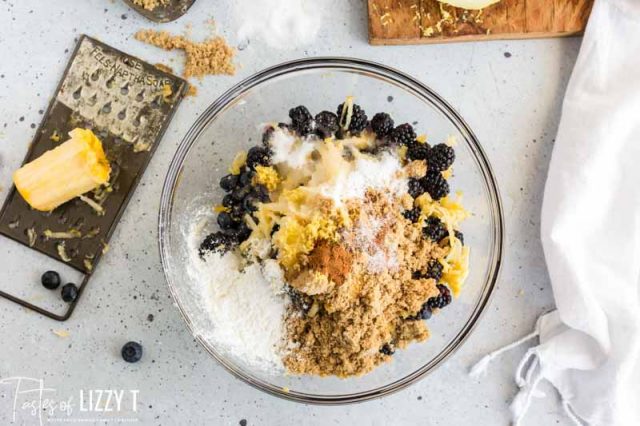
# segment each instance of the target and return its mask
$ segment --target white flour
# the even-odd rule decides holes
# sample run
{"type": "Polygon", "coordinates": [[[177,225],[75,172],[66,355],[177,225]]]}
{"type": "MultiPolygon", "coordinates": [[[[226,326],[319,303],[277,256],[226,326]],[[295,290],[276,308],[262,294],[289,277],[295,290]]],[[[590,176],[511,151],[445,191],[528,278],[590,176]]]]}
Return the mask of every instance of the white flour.
{"type": "Polygon", "coordinates": [[[269,264],[269,279],[265,278],[258,263],[246,266],[243,272],[239,271],[240,263],[239,258],[231,252],[222,255],[214,252],[207,254],[204,261],[198,257],[197,250],[193,250],[190,262],[207,310],[208,314],[215,326],[213,330],[208,330],[207,335],[215,346],[235,356],[254,368],[266,371],[282,370],[281,352],[284,342],[284,328],[283,323],[286,305],[288,301],[286,294],[276,294],[278,275],[273,266],[269,264]]]}

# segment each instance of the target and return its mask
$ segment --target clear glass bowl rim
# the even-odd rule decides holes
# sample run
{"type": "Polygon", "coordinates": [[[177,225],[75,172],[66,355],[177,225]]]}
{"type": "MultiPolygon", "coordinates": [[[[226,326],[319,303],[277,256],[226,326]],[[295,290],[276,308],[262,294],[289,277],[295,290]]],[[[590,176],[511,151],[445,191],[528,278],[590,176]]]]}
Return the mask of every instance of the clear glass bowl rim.
{"type": "Polygon", "coordinates": [[[477,138],[463,118],[442,98],[427,86],[407,74],[382,64],[366,60],[344,57],[316,57],[289,61],[264,69],[236,84],[213,102],[195,122],[185,135],[170,164],[162,189],[158,223],[159,250],[164,274],[171,294],[190,332],[194,335],[192,325],[176,293],[170,270],[170,241],[171,213],[174,191],[179,181],[183,163],[191,147],[206,128],[226,107],[255,87],[272,79],[297,72],[315,70],[332,70],[371,74],[410,92],[443,113],[464,138],[483,176],[491,210],[493,230],[493,244],[488,275],[479,300],[468,319],[460,331],[437,356],[417,370],[399,380],[374,389],[359,393],[335,395],[316,395],[289,391],[253,377],[238,369],[210,350],[208,345],[196,336],[203,348],[232,374],[252,386],[275,396],[298,402],[325,405],[336,405],[359,402],[381,397],[403,389],[427,375],[454,353],[471,334],[489,303],[499,275],[503,254],[504,221],[502,204],[496,179],[486,155],[477,138]]]}

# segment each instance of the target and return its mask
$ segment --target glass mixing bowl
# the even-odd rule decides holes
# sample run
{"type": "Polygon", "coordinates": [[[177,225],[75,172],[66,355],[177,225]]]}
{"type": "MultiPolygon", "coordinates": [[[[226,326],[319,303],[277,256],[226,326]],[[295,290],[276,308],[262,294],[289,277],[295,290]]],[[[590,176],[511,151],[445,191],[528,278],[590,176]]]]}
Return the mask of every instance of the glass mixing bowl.
{"type": "Polygon", "coordinates": [[[206,350],[232,373],[259,389],[278,396],[307,403],[334,404],[361,401],[385,395],[409,385],[432,371],[456,350],[470,334],[487,304],[495,285],[501,262],[503,241],[503,215],[496,181],[486,156],[477,139],[463,119],[438,95],[414,78],[385,66],[361,60],[341,58],[316,58],[284,63],[255,74],[230,89],[208,107],[189,130],[174,156],[163,187],[159,218],[159,241],[162,262],[169,288],[190,330],[206,350]],[[218,184],[238,150],[245,150],[261,141],[260,123],[287,120],[289,108],[304,104],[312,113],[334,109],[350,94],[371,116],[378,111],[389,112],[397,123],[413,122],[419,134],[426,133],[431,144],[441,142],[451,135],[457,139],[455,173],[451,180],[452,188],[464,192],[464,205],[473,214],[462,226],[466,244],[471,248],[470,273],[460,297],[428,321],[432,336],[424,343],[415,343],[395,353],[392,362],[385,363],[365,376],[347,379],[294,376],[257,371],[231,355],[223,352],[205,337],[205,332],[215,326],[205,313],[204,305],[187,271],[189,248],[188,233],[195,223],[202,223],[202,235],[215,228],[215,215],[210,208],[224,196],[218,184]]]}

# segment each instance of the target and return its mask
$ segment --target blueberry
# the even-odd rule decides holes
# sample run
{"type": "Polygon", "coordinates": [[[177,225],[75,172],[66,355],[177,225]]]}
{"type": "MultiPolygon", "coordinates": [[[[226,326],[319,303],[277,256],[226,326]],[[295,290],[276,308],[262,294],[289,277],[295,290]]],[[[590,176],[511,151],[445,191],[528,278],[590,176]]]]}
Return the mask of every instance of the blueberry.
{"type": "Polygon", "coordinates": [[[242,202],[242,206],[245,212],[250,213],[251,213],[257,210],[257,207],[255,206],[257,199],[251,194],[245,198],[242,202]]]}
{"type": "Polygon", "coordinates": [[[61,294],[63,301],[70,303],[76,300],[78,296],[78,289],[76,285],[72,283],[68,283],[62,287],[61,294]]]}
{"type": "Polygon", "coordinates": [[[59,274],[55,271],[46,271],[41,277],[41,282],[44,287],[48,289],[53,290],[57,289],[60,285],[61,281],[59,274]]]}
{"type": "Polygon", "coordinates": [[[244,199],[251,191],[251,187],[250,186],[246,186],[244,187],[238,188],[234,190],[231,194],[233,198],[237,201],[240,201],[244,199]]]}
{"type": "Polygon", "coordinates": [[[271,159],[270,160],[271,154],[270,150],[266,147],[262,146],[254,146],[248,151],[247,158],[247,166],[252,169],[259,165],[264,166],[270,165],[271,159]]]}
{"type": "Polygon", "coordinates": [[[138,362],[142,358],[143,352],[143,348],[139,343],[135,342],[127,342],[123,347],[121,351],[122,358],[127,362],[132,363],[138,362]]]}
{"type": "Polygon", "coordinates": [[[264,185],[256,185],[253,189],[250,195],[259,201],[264,203],[265,202],[269,202],[270,200],[269,193],[267,189],[264,185]]]}
{"type": "Polygon", "coordinates": [[[236,202],[233,197],[232,194],[227,194],[223,197],[222,202],[222,206],[231,208],[236,202]]]}
{"type": "Polygon", "coordinates": [[[243,203],[241,200],[239,203],[233,206],[232,206],[230,214],[233,219],[237,221],[240,221],[244,216],[246,212],[244,209],[243,203]]]}
{"type": "Polygon", "coordinates": [[[220,187],[224,190],[228,192],[233,190],[238,185],[239,177],[238,175],[229,174],[220,179],[220,187]]]}
{"type": "Polygon", "coordinates": [[[251,230],[243,221],[238,227],[236,234],[238,241],[244,241],[250,237],[252,231],[251,230]]]}
{"type": "Polygon", "coordinates": [[[220,212],[217,218],[217,222],[221,229],[224,230],[228,230],[236,227],[237,223],[231,216],[228,212],[220,212]]]}
{"type": "Polygon", "coordinates": [[[247,169],[243,171],[240,175],[239,181],[240,185],[244,187],[245,186],[250,185],[255,174],[256,173],[252,170],[247,169]]]}

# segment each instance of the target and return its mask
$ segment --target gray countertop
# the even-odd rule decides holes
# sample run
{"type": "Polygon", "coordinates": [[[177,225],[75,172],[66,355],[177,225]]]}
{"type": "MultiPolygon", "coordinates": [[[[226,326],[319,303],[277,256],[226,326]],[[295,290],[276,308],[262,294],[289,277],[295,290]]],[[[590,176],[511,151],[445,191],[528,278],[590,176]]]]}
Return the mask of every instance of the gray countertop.
{"type": "MultiPolygon", "coordinates": [[[[253,42],[238,52],[239,73],[232,77],[208,77],[198,82],[199,96],[183,101],[111,240],[111,249],[103,260],[71,320],[60,324],[0,299],[0,381],[0,424],[11,423],[16,400],[15,424],[38,424],[38,419],[20,405],[32,396],[16,393],[15,377],[42,379],[51,399],[76,401],[70,419],[95,419],[95,423],[115,424],[134,417],[141,424],[245,424],[336,424],[403,424],[480,425],[509,424],[508,403],[517,391],[512,375],[525,347],[506,353],[490,369],[489,376],[478,382],[467,377],[468,367],[486,353],[529,332],[539,314],[553,308],[553,300],[539,239],[539,215],[545,178],[560,113],[563,94],[579,47],[580,38],[419,46],[373,47],[367,44],[366,1],[329,0],[316,2],[332,15],[314,44],[298,50],[272,50],[253,42]],[[418,78],[445,97],[471,125],[485,148],[499,180],[506,213],[506,247],[503,271],[490,306],[469,341],[435,373],[407,389],[383,399],[344,407],[307,406],[270,397],[237,380],[224,370],[190,336],[167,290],[158,255],[156,225],[161,186],[169,163],[186,130],[207,105],[231,85],[265,67],[290,59],[318,55],[352,56],[389,64],[418,78]],[[79,393],[95,389],[125,389],[123,412],[80,412],[79,393]],[[129,339],[143,342],[145,359],[137,364],[124,364],[119,355],[120,346],[129,339]],[[131,389],[137,390],[137,412],[131,412],[131,389]],[[69,331],[66,338],[53,333],[60,330],[69,331]]],[[[180,53],[160,51],[132,39],[135,30],[155,26],[116,0],[0,0],[0,199],[7,197],[12,173],[19,165],[79,35],[85,33],[151,62],[166,62],[180,70],[180,53]]],[[[218,31],[237,45],[230,1],[199,0],[185,17],[161,28],[180,33],[190,27],[194,38],[207,34],[210,18],[216,19],[218,31]]],[[[50,264],[6,239],[0,237],[0,262],[4,289],[26,278],[38,286],[39,274],[50,264]]],[[[548,387],[546,399],[536,399],[524,424],[567,424],[554,391],[548,387]]]]}

